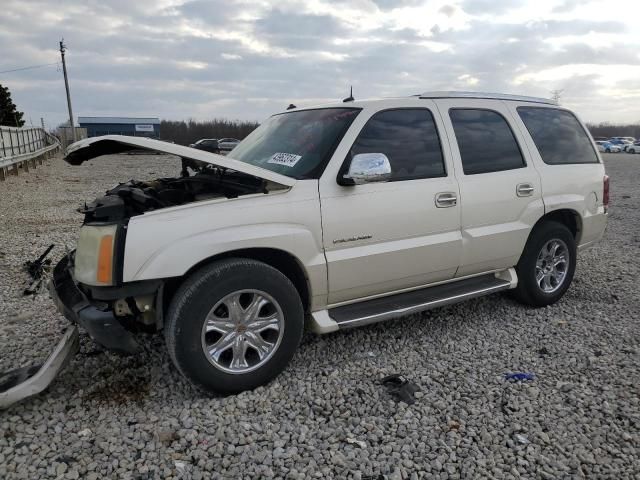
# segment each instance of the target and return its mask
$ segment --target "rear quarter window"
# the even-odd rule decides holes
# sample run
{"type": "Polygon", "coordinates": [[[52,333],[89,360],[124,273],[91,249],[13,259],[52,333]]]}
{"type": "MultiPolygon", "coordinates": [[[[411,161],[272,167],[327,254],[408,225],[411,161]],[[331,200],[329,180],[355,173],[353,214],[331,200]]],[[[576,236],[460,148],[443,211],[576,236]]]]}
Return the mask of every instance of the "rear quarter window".
{"type": "Polygon", "coordinates": [[[476,109],[454,108],[449,111],[450,117],[457,141],[460,153],[463,169],[465,175],[473,175],[522,168],[526,165],[517,141],[509,125],[503,116],[495,111],[483,109],[476,109]]]}
{"type": "Polygon", "coordinates": [[[552,108],[532,107],[518,107],[517,111],[533,140],[543,161],[550,165],[598,163],[599,161],[590,139],[586,132],[575,116],[569,111],[552,108]]]}

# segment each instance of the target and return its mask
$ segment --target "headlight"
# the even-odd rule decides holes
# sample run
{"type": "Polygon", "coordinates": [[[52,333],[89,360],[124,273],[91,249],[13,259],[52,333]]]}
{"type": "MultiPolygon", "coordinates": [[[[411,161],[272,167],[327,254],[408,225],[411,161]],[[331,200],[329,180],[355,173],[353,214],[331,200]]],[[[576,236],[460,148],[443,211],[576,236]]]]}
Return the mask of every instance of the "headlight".
{"type": "Polygon", "coordinates": [[[117,225],[99,226],[88,226],[86,225],[81,228],[75,256],[74,276],[77,281],[88,285],[99,286],[109,286],[114,284],[114,246],[117,229],[117,225]]]}

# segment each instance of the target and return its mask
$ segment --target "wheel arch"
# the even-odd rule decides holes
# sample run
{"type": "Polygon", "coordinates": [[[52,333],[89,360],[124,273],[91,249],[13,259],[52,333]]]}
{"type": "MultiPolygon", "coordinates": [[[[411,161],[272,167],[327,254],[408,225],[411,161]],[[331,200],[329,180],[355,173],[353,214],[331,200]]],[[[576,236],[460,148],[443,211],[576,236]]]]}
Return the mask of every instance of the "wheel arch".
{"type": "Polygon", "coordinates": [[[529,239],[531,237],[531,233],[541,224],[548,221],[555,221],[564,225],[571,231],[577,246],[580,242],[583,227],[582,218],[578,212],[572,209],[565,208],[563,209],[554,210],[543,215],[534,225],[529,235],[529,239]]]}
{"type": "Polygon", "coordinates": [[[192,266],[182,276],[170,278],[165,281],[163,289],[163,310],[166,312],[175,293],[183,282],[193,273],[205,266],[224,259],[233,258],[242,258],[255,260],[266,264],[278,270],[290,280],[298,292],[305,312],[310,311],[312,294],[309,278],[300,260],[289,252],[280,249],[264,247],[256,247],[226,251],[204,259],[192,266]]]}

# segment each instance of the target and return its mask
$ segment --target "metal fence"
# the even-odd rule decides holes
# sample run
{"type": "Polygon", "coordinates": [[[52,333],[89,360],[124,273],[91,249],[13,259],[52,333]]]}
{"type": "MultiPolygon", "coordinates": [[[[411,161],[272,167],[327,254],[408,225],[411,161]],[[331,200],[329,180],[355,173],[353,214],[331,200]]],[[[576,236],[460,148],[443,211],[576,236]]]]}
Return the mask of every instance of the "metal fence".
{"type": "MultiPolygon", "coordinates": [[[[59,127],[56,131],[56,135],[61,143],[62,148],[65,152],[67,147],[74,142],[73,137],[73,130],[68,126],[66,127],[59,127]]],[[[76,136],[76,140],[86,139],[88,135],[87,132],[87,128],[81,127],[74,127],[76,136]]]]}
{"type": "Polygon", "coordinates": [[[20,128],[0,126],[0,180],[4,179],[7,173],[7,169],[11,167],[16,175],[20,167],[28,171],[30,163],[34,168],[38,159],[41,164],[43,158],[56,152],[60,147],[60,142],[54,137],[41,128],[33,127],[20,128]]]}

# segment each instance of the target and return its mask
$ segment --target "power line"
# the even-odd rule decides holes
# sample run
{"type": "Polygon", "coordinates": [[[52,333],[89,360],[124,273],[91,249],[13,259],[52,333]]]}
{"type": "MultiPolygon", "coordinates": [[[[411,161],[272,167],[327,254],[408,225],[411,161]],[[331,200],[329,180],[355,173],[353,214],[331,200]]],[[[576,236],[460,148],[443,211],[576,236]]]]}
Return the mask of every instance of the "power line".
{"type": "Polygon", "coordinates": [[[9,73],[27,70],[41,68],[49,66],[57,65],[61,62],[54,62],[56,63],[43,64],[24,67],[19,68],[10,70],[0,71],[0,74],[9,73]]]}

